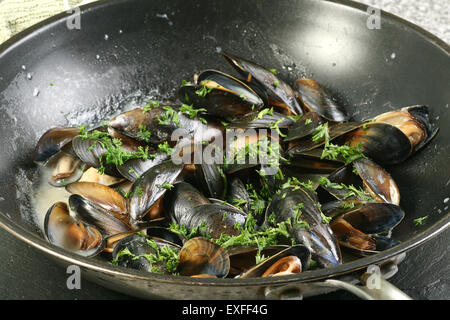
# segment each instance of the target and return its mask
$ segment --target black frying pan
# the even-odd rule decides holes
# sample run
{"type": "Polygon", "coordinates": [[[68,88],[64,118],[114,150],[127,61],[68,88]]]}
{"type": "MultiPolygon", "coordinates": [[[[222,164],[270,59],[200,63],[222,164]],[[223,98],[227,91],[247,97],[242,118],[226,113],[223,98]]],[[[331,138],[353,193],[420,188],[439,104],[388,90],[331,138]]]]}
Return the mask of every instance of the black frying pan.
{"type": "Polygon", "coordinates": [[[380,30],[368,30],[366,6],[346,1],[171,1],[121,0],[103,2],[83,7],[80,30],[67,28],[67,20],[74,19],[68,14],[61,14],[22,33],[0,46],[0,178],[0,194],[5,200],[0,202],[0,225],[24,241],[47,253],[62,265],[75,264],[81,266],[85,277],[110,288],[141,297],[216,298],[261,298],[276,286],[297,285],[305,295],[319,293],[326,279],[339,277],[344,278],[372,264],[381,264],[422,243],[450,225],[449,211],[442,211],[444,199],[450,195],[449,168],[449,104],[450,62],[448,45],[417,27],[383,12],[380,30]],[[399,107],[423,103],[432,107],[431,117],[441,130],[436,139],[419,153],[400,165],[388,168],[399,186],[402,196],[401,205],[408,214],[392,235],[402,241],[400,245],[376,255],[344,264],[334,268],[311,271],[281,279],[247,279],[203,280],[157,275],[111,267],[103,261],[84,259],[48,244],[28,219],[27,196],[17,194],[17,174],[32,175],[31,153],[39,136],[51,126],[101,121],[113,113],[130,94],[152,95],[156,98],[172,96],[183,79],[190,79],[195,71],[210,68],[233,72],[218,53],[222,49],[240,55],[268,67],[277,69],[284,80],[291,84],[297,77],[311,77],[328,88],[356,119],[366,118],[399,107]],[[429,215],[426,228],[416,228],[412,219],[429,215]],[[33,80],[27,80],[25,74],[33,72],[33,80]]]}

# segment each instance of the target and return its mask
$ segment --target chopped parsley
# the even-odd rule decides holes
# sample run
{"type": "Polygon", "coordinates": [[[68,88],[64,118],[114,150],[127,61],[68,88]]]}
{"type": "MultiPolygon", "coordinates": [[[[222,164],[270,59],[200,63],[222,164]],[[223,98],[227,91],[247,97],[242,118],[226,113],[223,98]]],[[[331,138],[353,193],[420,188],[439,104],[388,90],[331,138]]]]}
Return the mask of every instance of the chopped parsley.
{"type": "Polygon", "coordinates": [[[144,114],[148,112],[152,109],[159,108],[160,106],[160,105],[159,101],[155,100],[150,100],[144,107],[142,113],[143,111],[143,115],[144,114]]]}
{"type": "Polygon", "coordinates": [[[360,200],[365,201],[374,201],[374,198],[366,193],[365,191],[352,185],[346,185],[343,183],[336,183],[332,182],[326,177],[320,177],[319,181],[318,182],[322,187],[328,188],[346,190],[347,192],[345,195],[343,200],[345,200],[351,197],[355,197],[360,200]]]}
{"type": "Polygon", "coordinates": [[[162,109],[167,111],[160,116],[159,115],[155,115],[159,125],[164,125],[168,126],[172,123],[177,124],[175,125],[180,126],[179,119],[179,115],[177,111],[175,110],[170,106],[163,106],[162,109]]]}
{"type": "Polygon", "coordinates": [[[318,142],[324,140],[324,148],[322,152],[321,158],[324,159],[335,160],[341,157],[345,160],[346,164],[352,163],[354,161],[360,158],[368,158],[363,154],[362,147],[362,143],[356,147],[351,147],[349,143],[342,145],[337,145],[330,143],[330,136],[327,122],[316,127],[314,131],[312,136],[312,140],[317,143],[318,142]]]}
{"type": "Polygon", "coordinates": [[[145,254],[137,255],[131,252],[128,247],[118,252],[116,258],[111,262],[116,265],[117,265],[120,257],[126,256],[130,256],[133,260],[137,260],[141,258],[145,258],[149,262],[150,266],[148,271],[155,273],[165,273],[161,270],[161,266],[165,267],[166,272],[170,274],[178,274],[176,272],[179,262],[179,254],[178,249],[167,245],[159,246],[157,244],[154,240],[149,239],[145,236],[147,244],[156,252],[152,254],[145,254]]]}
{"type": "Polygon", "coordinates": [[[207,110],[203,108],[195,109],[193,106],[193,105],[182,104],[181,108],[180,106],[180,111],[185,114],[191,119],[193,119],[197,117],[199,112],[206,112],[207,110]]]}
{"type": "Polygon", "coordinates": [[[205,80],[200,83],[201,87],[197,90],[195,92],[198,96],[202,97],[206,97],[215,87],[211,86],[208,86],[208,82],[209,84],[210,80],[205,80]]]}
{"type": "Polygon", "coordinates": [[[271,109],[267,108],[263,109],[260,111],[259,112],[256,118],[257,119],[261,120],[265,115],[273,115],[273,106],[271,109]]]}
{"type": "Polygon", "coordinates": [[[287,135],[282,133],[279,127],[278,126],[280,123],[284,121],[283,117],[282,119],[281,117],[280,119],[270,125],[270,129],[272,129],[276,130],[278,134],[282,137],[286,137],[287,135]]]}
{"type": "Polygon", "coordinates": [[[426,216],[417,218],[413,220],[413,221],[415,225],[416,226],[420,226],[424,224],[426,219],[428,219],[428,215],[426,216]]]}
{"type": "Polygon", "coordinates": [[[167,189],[167,190],[171,190],[174,186],[174,185],[166,181],[167,182],[165,182],[161,185],[156,185],[160,188],[167,189]]]}
{"type": "Polygon", "coordinates": [[[172,155],[173,151],[174,153],[174,148],[171,148],[168,143],[167,141],[163,141],[165,142],[158,145],[158,150],[162,152],[164,152],[169,155],[172,155]]]}
{"type": "Polygon", "coordinates": [[[118,166],[122,165],[128,161],[134,159],[139,159],[148,160],[149,148],[148,146],[144,148],[143,146],[139,146],[137,152],[132,152],[125,150],[122,146],[122,140],[115,138],[111,138],[108,133],[95,130],[91,132],[87,131],[87,126],[82,126],[80,129],[79,136],[84,140],[90,139],[95,141],[95,143],[90,145],[90,146],[87,150],[89,151],[94,149],[97,142],[101,147],[105,149],[105,153],[98,158],[101,167],[97,168],[100,174],[105,174],[105,166],[110,164],[118,166]]]}
{"type": "Polygon", "coordinates": [[[137,137],[142,139],[146,142],[148,143],[151,136],[151,132],[147,130],[146,126],[144,125],[140,125],[139,128],[140,131],[139,132],[137,135],[137,137]]]}

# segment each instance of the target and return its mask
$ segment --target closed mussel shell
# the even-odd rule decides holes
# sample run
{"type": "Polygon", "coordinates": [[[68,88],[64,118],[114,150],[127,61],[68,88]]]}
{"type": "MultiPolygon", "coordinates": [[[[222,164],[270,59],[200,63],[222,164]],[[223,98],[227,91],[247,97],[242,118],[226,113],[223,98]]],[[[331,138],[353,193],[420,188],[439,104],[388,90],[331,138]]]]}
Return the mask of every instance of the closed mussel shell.
{"type": "Polygon", "coordinates": [[[177,222],[189,229],[205,226],[205,230],[199,230],[202,235],[208,235],[214,238],[219,238],[223,234],[227,234],[233,236],[240,235],[240,229],[244,226],[246,218],[246,214],[242,211],[232,206],[218,203],[211,203],[197,206],[188,211],[185,215],[181,216],[177,222]],[[235,227],[239,225],[239,229],[235,227]]]}
{"type": "Polygon", "coordinates": [[[206,197],[196,188],[190,184],[186,182],[180,182],[175,184],[172,190],[168,191],[164,198],[164,206],[166,209],[166,214],[172,222],[176,222],[180,221],[182,217],[186,215],[190,210],[197,206],[210,203],[207,197],[206,197]]]}
{"type": "Polygon", "coordinates": [[[129,199],[129,212],[132,219],[136,221],[141,220],[144,215],[148,213],[148,211],[168,190],[167,184],[172,185],[183,170],[183,165],[178,165],[169,160],[152,167],[136,180],[133,184],[131,191],[132,196],[129,199]]]}
{"type": "Polygon", "coordinates": [[[307,191],[300,187],[292,188],[289,187],[276,194],[266,211],[266,220],[265,224],[268,225],[269,217],[274,213],[276,222],[282,222],[291,219],[292,223],[291,233],[294,238],[296,243],[305,245],[311,252],[313,259],[317,261],[320,266],[327,267],[334,266],[342,263],[341,254],[336,240],[328,224],[322,222],[322,215],[320,209],[317,207],[316,202],[307,191]]]}
{"type": "Polygon", "coordinates": [[[206,274],[219,278],[223,278],[227,276],[230,269],[230,260],[227,251],[210,240],[200,237],[193,238],[185,242],[180,252],[180,260],[177,271],[184,276],[190,276],[206,274]]]}
{"type": "Polygon", "coordinates": [[[379,201],[391,203],[396,205],[400,205],[400,193],[397,185],[389,173],[383,168],[374,162],[368,159],[360,158],[353,162],[353,164],[358,173],[361,178],[366,189],[373,197],[379,201]]]}
{"type": "Polygon", "coordinates": [[[343,139],[343,143],[349,143],[351,147],[360,147],[365,155],[379,164],[383,166],[397,164],[407,159],[412,154],[412,146],[408,138],[401,130],[394,126],[386,123],[370,122],[372,123],[366,123],[356,130],[346,135],[343,139]]]}

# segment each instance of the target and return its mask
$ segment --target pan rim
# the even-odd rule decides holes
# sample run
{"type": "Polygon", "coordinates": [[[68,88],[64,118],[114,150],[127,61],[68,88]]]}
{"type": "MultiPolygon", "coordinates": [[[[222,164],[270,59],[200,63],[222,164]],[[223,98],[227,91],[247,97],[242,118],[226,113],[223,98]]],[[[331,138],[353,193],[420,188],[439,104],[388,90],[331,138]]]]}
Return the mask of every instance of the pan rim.
{"type": "MultiPolygon", "coordinates": [[[[50,244],[44,239],[31,232],[9,218],[7,214],[0,212],[0,227],[14,236],[42,252],[65,262],[110,275],[147,281],[153,281],[164,282],[181,285],[242,286],[256,286],[290,284],[306,282],[318,281],[357,271],[370,265],[380,263],[422,244],[440,233],[450,226],[450,212],[446,213],[443,217],[434,224],[411,238],[392,248],[372,256],[366,257],[331,268],[308,271],[301,274],[278,278],[228,279],[205,279],[155,274],[113,266],[106,263],[94,261],[79,256],[50,244]]],[[[9,52],[26,41],[38,32],[43,32],[47,29],[64,21],[70,14],[66,12],[61,13],[40,22],[15,35],[0,45],[0,59],[9,52]]],[[[443,52],[450,56],[450,45],[435,35],[411,22],[390,13],[380,10],[382,14],[382,19],[401,24],[414,31],[443,52]]],[[[127,2],[127,0],[102,0],[79,7],[82,13],[127,2]]],[[[365,12],[370,6],[348,0],[320,0],[324,2],[329,2],[365,12]]]]}

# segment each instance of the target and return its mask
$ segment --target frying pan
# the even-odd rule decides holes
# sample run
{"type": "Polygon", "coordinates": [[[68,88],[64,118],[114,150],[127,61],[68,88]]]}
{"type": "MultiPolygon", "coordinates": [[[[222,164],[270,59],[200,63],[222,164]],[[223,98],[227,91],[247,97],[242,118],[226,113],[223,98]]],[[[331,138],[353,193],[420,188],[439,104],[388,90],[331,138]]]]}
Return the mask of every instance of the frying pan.
{"type": "Polygon", "coordinates": [[[0,226],[14,235],[52,257],[60,266],[79,265],[84,278],[123,293],[145,298],[210,299],[251,299],[311,296],[344,287],[363,298],[387,298],[404,297],[382,280],[382,290],[370,290],[357,283],[367,278],[367,266],[379,265],[383,276],[387,278],[393,274],[406,251],[420,245],[450,225],[450,214],[443,210],[443,200],[449,196],[449,129],[450,71],[449,46],[430,34],[409,23],[389,14],[381,12],[380,30],[367,28],[367,6],[347,1],[317,1],[307,0],[285,1],[183,1],[111,0],[81,7],[80,29],[68,28],[68,21],[74,22],[74,12],[60,14],[21,33],[0,46],[0,182],[0,194],[4,201],[0,201],[0,226]],[[36,168],[30,161],[33,148],[39,137],[50,127],[58,125],[76,125],[99,122],[118,110],[128,101],[141,97],[170,98],[183,79],[191,79],[194,72],[208,68],[234,73],[219,54],[222,49],[246,58],[264,66],[277,69],[281,78],[290,83],[300,77],[310,77],[323,84],[356,120],[366,118],[403,106],[425,104],[431,107],[431,119],[440,129],[438,136],[425,148],[402,164],[387,168],[398,184],[402,195],[401,205],[407,214],[391,235],[402,243],[375,255],[348,262],[336,267],[305,272],[298,275],[268,279],[195,279],[154,274],[115,267],[100,259],[86,259],[49,244],[33,222],[28,185],[36,168]],[[428,215],[427,228],[416,228],[412,219],[428,215]],[[33,72],[32,80],[27,79],[26,72],[33,72]]]}

